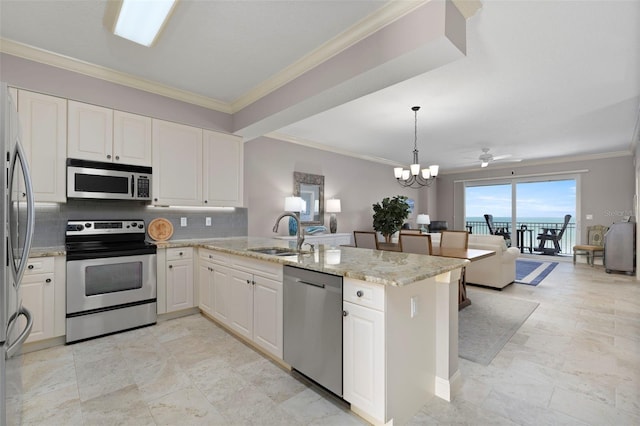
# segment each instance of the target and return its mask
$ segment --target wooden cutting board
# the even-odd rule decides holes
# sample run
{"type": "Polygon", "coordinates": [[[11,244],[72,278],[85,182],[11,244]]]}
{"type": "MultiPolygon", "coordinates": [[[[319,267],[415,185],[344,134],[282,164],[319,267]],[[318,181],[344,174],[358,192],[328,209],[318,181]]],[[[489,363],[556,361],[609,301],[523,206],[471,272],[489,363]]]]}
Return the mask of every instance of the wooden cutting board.
{"type": "Polygon", "coordinates": [[[169,239],[173,234],[173,227],[172,223],[168,220],[164,218],[156,218],[151,221],[148,226],[147,230],[149,235],[153,240],[158,241],[165,241],[169,239]]]}

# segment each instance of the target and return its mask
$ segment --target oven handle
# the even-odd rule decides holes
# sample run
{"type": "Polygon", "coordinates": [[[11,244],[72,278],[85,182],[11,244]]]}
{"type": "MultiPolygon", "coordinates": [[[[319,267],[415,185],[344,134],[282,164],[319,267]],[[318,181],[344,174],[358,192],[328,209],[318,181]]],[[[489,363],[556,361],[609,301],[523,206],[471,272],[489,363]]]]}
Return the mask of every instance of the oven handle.
{"type": "Polygon", "coordinates": [[[132,174],[131,177],[131,197],[134,198],[135,198],[135,175],[132,174]]]}

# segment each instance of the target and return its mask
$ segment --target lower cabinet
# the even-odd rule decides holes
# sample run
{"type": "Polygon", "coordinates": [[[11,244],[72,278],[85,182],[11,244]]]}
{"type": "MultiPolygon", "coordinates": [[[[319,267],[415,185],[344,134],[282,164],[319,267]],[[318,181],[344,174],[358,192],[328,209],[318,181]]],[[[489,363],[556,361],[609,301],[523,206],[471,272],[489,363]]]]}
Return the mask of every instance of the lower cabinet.
{"type": "Polygon", "coordinates": [[[343,398],[354,406],[376,419],[382,421],[385,417],[385,374],[386,370],[385,361],[385,332],[384,291],[383,287],[362,283],[354,284],[353,280],[345,278],[343,290],[343,398]]]}
{"type": "Polygon", "coordinates": [[[201,249],[199,257],[199,308],[238,334],[252,341],[261,348],[277,357],[282,359],[282,316],[283,291],[282,278],[282,265],[250,259],[245,257],[222,254],[211,250],[201,249]]]}
{"type": "MultiPolygon", "coordinates": [[[[64,324],[65,320],[65,257],[51,257],[29,258],[20,287],[22,303],[31,313],[33,317],[33,326],[26,343],[30,343],[57,337],[65,334],[64,324]]],[[[16,328],[18,332],[24,328],[25,321],[21,316],[16,328]]]]}
{"type": "Polygon", "coordinates": [[[166,254],[166,312],[172,312],[195,307],[194,299],[193,260],[193,249],[188,247],[183,248],[175,248],[167,249],[166,254]]]}

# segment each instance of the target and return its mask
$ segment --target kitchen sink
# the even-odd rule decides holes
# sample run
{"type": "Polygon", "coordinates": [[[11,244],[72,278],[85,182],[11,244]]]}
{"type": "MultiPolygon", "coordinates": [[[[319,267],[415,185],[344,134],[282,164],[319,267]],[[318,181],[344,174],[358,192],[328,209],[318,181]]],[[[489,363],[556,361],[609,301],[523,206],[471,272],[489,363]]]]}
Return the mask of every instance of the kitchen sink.
{"type": "Polygon", "coordinates": [[[251,248],[247,250],[250,251],[269,255],[280,256],[288,256],[309,253],[307,252],[300,251],[293,249],[276,247],[276,248],[270,247],[272,248],[251,248]]]}

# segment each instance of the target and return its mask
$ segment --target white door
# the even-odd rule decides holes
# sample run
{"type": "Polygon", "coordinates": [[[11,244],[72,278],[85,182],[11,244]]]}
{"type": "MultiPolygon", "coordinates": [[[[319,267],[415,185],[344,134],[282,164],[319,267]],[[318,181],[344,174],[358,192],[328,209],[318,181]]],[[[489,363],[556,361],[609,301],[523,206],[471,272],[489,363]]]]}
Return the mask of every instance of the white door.
{"type": "Polygon", "coordinates": [[[154,119],[152,123],[152,146],[153,168],[154,176],[152,184],[153,201],[154,205],[172,205],[199,206],[203,204],[202,195],[202,129],[154,119]]]}
{"type": "Polygon", "coordinates": [[[231,300],[231,292],[232,276],[231,269],[215,264],[213,267],[212,277],[213,283],[213,303],[213,316],[224,324],[230,324],[230,317],[229,313],[231,300]]]}
{"type": "Polygon", "coordinates": [[[345,313],[343,325],[343,392],[345,400],[384,423],[385,411],[385,406],[384,317],[383,312],[347,302],[343,302],[343,309],[345,313]]]}
{"type": "MultiPolygon", "coordinates": [[[[55,298],[54,285],[54,273],[42,274],[24,275],[20,289],[22,294],[22,304],[33,314],[33,324],[31,332],[26,342],[27,343],[50,338],[54,336],[54,302],[55,298]]],[[[20,330],[23,328],[23,324],[16,328],[20,330]]]]}
{"type": "Polygon", "coordinates": [[[211,315],[213,314],[213,284],[213,265],[207,262],[201,261],[198,268],[198,284],[199,290],[198,294],[199,308],[204,312],[211,315]]]}
{"type": "Polygon", "coordinates": [[[43,202],[66,202],[66,168],[67,146],[67,101],[61,98],[20,90],[18,94],[18,108],[22,133],[22,139],[23,145],[31,171],[35,200],[43,202]]]}
{"type": "Polygon", "coordinates": [[[113,161],[118,163],[145,166],[152,166],[152,131],[151,118],[119,111],[114,111],[113,157],[113,161]]]}
{"type": "Polygon", "coordinates": [[[283,357],[283,283],[258,276],[254,276],[255,283],[253,297],[254,319],[253,338],[256,343],[279,358],[283,357]]]}
{"type": "Polygon", "coordinates": [[[89,104],[82,103],[70,100],[68,103],[68,148],[67,146],[68,157],[80,159],[107,162],[112,162],[113,134],[113,110],[89,104]]]}
{"type": "Polygon", "coordinates": [[[192,260],[176,260],[167,262],[167,312],[175,311],[190,308],[194,306],[193,281],[193,264],[192,260]]]}
{"type": "Polygon", "coordinates": [[[230,298],[229,311],[230,326],[240,334],[250,339],[252,338],[253,330],[253,275],[248,273],[236,270],[231,270],[230,298]]]}

